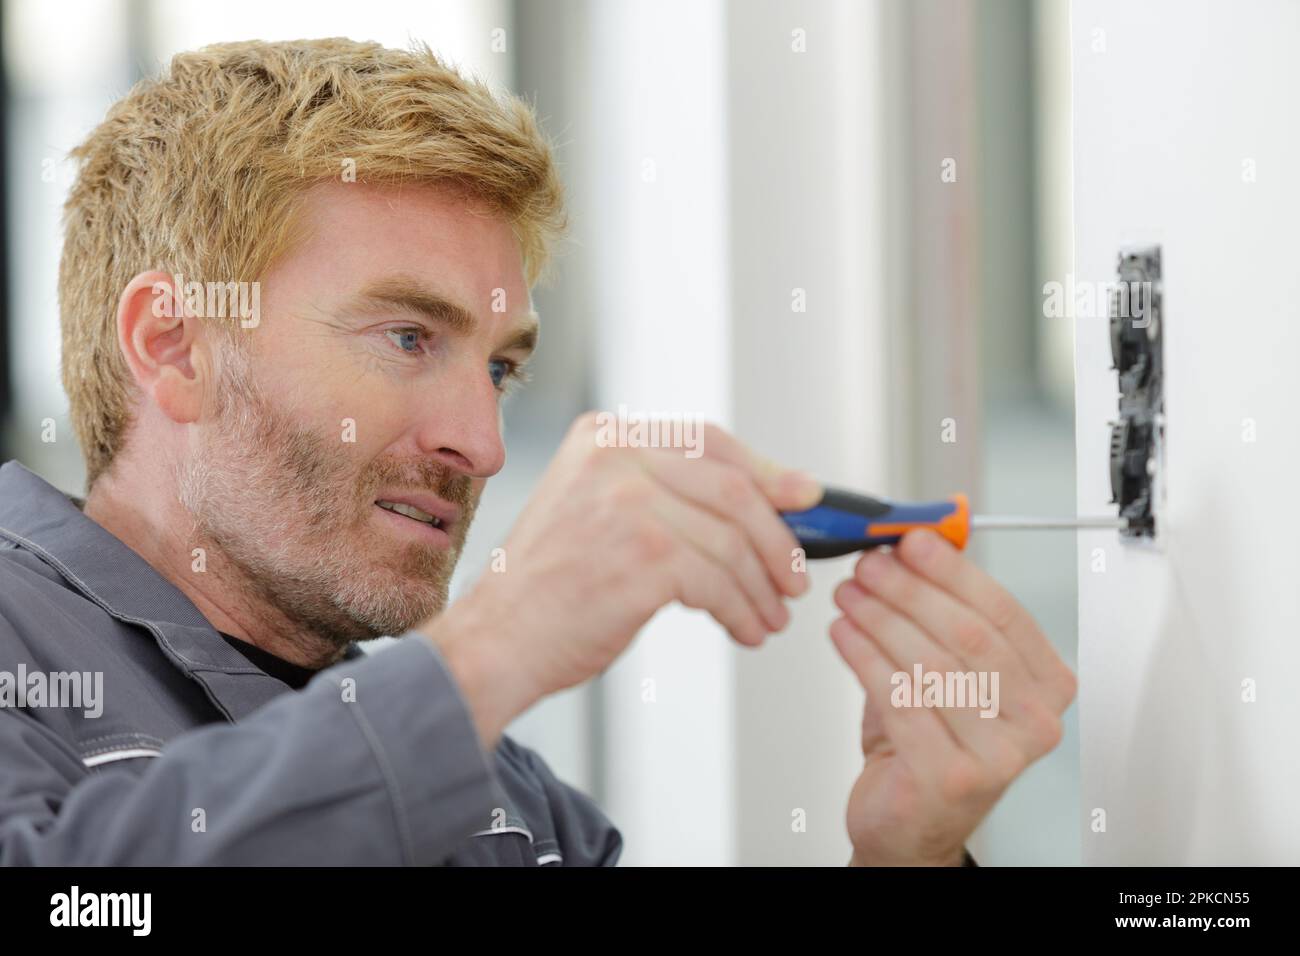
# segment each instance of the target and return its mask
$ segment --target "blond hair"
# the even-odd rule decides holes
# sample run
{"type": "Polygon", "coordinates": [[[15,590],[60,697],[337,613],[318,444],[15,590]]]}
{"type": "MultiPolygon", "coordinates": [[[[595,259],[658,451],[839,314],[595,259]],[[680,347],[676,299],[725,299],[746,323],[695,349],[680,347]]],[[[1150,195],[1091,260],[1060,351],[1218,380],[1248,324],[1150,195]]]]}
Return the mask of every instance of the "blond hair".
{"type": "Polygon", "coordinates": [[[506,218],[514,227],[529,285],[537,281],[564,222],[562,190],[550,149],[528,105],[511,96],[495,97],[485,86],[450,69],[422,44],[407,52],[341,38],[270,43],[258,41],[219,44],[176,55],[161,77],[142,81],[110,109],[106,118],[72,154],[81,167],[64,209],[65,236],[59,276],[63,382],[86,463],[88,487],[106,470],[119,450],[129,424],[130,374],[117,344],[116,315],[119,296],[133,277],[154,269],[191,278],[244,281],[256,278],[294,242],[294,216],[308,185],[345,176],[350,163],[358,181],[381,185],[421,184],[450,186],[506,218]]]}

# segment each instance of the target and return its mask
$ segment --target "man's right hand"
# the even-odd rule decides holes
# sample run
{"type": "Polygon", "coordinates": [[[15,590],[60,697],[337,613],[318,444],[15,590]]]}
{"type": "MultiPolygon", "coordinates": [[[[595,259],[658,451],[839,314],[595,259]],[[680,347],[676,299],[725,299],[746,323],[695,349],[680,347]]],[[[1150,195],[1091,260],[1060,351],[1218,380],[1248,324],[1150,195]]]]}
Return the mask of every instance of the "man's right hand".
{"type": "Polygon", "coordinates": [[[485,745],[492,746],[507,723],[542,697],[592,678],[612,663],[656,611],[674,601],[709,612],[741,645],[754,646],[789,623],[785,600],[803,593],[809,585],[792,560],[798,542],[776,511],[810,508],[820,499],[821,489],[810,477],[773,466],[715,425],[702,428],[701,456],[689,459],[681,448],[601,447],[597,415],[589,412],[576,420],[504,545],[504,570],[486,573],[464,598],[421,629],[434,639],[467,698],[485,745]]]}

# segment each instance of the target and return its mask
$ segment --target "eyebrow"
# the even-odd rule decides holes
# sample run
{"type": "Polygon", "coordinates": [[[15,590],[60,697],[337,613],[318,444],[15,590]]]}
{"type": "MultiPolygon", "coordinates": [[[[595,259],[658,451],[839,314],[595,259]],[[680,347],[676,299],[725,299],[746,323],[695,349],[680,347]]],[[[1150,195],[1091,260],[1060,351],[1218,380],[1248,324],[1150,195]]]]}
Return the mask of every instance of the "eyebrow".
{"type": "MultiPolygon", "coordinates": [[[[445,326],[458,335],[469,335],[478,327],[478,321],[472,313],[457,302],[406,277],[398,276],[377,281],[367,285],[350,301],[350,310],[365,313],[373,313],[395,307],[402,310],[416,313],[445,326]]],[[[535,350],[539,335],[539,318],[536,312],[531,310],[523,316],[524,322],[501,347],[502,351],[516,349],[529,353],[535,350]]]]}

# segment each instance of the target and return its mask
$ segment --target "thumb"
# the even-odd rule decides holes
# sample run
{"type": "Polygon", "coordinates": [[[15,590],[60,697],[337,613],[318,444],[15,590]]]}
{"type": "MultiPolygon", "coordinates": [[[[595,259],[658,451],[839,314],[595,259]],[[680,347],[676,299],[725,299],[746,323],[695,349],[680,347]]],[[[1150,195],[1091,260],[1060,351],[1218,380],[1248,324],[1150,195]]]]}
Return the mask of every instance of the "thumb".
{"type": "Polygon", "coordinates": [[[802,511],[816,506],[823,496],[824,490],[820,482],[807,472],[782,468],[772,463],[766,463],[760,484],[772,505],[779,511],[802,511]]]}

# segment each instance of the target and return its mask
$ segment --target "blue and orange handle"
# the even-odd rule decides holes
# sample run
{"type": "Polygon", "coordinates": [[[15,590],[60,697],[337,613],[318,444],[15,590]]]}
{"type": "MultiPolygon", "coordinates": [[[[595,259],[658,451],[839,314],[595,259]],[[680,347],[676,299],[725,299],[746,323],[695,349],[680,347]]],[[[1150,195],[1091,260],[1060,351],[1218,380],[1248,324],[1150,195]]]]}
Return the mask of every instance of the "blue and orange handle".
{"type": "Polygon", "coordinates": [[[940,501],[906,503],[868,496],[828,487],[819,503],[811,509],[797,512],[782,512],[781,516],[793,530],[807,558],[814,559],[841,556],[855,551],[896,544],[908,530],[923,527],[930,528],[951,542],[959,549],[964,548],[970,533],[970,515],[967,497],[959,493],[940,501]]]}

